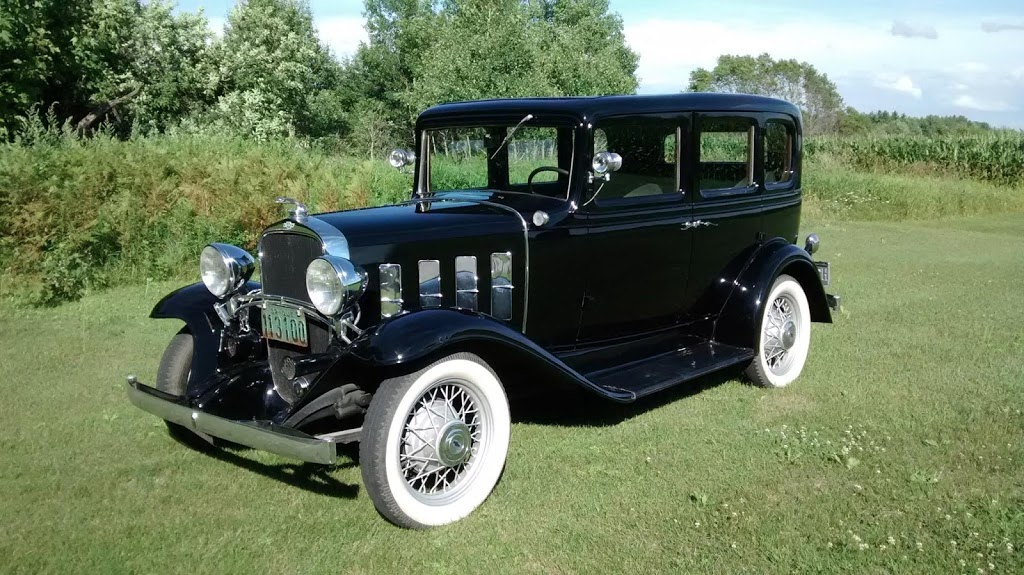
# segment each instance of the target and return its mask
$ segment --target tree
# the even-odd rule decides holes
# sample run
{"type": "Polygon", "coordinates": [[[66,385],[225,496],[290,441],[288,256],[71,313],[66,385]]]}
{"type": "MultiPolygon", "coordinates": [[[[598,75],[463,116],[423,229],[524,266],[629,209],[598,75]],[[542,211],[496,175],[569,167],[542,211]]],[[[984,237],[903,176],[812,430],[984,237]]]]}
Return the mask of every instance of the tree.
{"type": "Polygon", "coordinates": [[[811,64],[794,60],[774,60],[766,53],[756,57],[747,56],[722,55],[712,70],[699,68],[690,73],[689,91],[749,93],[779,98],[795,103],[802,110],[805,132],[809,134],[832,133],[836,131],[844,109],[843,101],[834,84],[826,75],[818,72],[811,64]]]}
{"type": "Polygon", "coordinates": [[[635,74],[638,64],[638,55],[625,44],[621,16],[609,12],[608,0],[534,0],[528,4],[528,13],[532,26],[544,77],[549,79],[559,95],[585,95],[630,94],[636,91],[638,84],[635,74]]]}
{"type": "Polygon", "coordinates": [[[252,134],[254,125],[262,115],[266,121],[265,129],[256,130],[262,135],[293,133],[314,136],[327,135],[342,128],[340,121],[333,113],[335,108],[328,106],[326,117],[323,107],[310,105],[337,88],[341,73],[340,65],[319,40],[308,4],[297,0],[241,0],[230,13],[222,41],[215,47],[215,56],[218,66],[218,98],[215,117],[233,127],[252,134]]]}
{"type": "Polygon", "coordinates": [[[131,42],[124,45],[121,55],[131,63],[126,83],[141,89],[139,95],[130,101],[126,107],[131,116],[136,133],[161,132],[178,123],[183,118],[207,109],[213,102],[215,70],[211,48],[211,35],[206,18],[202,14],[174,13],[172,5],[161,0],[153,0],[141,6],[133,30],[131,42]]]}
{"type": "Polygon", "coordinates": [[[620,17],[608,11],[608,0],[368,0],[366,13],[369,42],[361,46],[349,68],[360,97],[383,103],[383,111],[396,125],[409,126],[419,110],[444,101],[498,97],[588,95],[635,92],[637,55],[626,46],[620,17]]]}
{"type": "Polygon", "coordinates": [[[0,137],[9,137],[18,117],[26,115],[33,106],[52,111],[59,123],[71,119],[90,129],[110,115],[120,120],[121,132],[126,134],[134,120],[148,131],[163,129],[191,110],[209,104],[207,80],[209,76],[206,58],[210,36],[204,16],[184,13],[176,16],[170,5],[159,0],[143,4],[136,0],[3,0],[3,9],[0,13],[0,62],[11,62],[9,66],[0,65],[0,133],[0,137]]]}

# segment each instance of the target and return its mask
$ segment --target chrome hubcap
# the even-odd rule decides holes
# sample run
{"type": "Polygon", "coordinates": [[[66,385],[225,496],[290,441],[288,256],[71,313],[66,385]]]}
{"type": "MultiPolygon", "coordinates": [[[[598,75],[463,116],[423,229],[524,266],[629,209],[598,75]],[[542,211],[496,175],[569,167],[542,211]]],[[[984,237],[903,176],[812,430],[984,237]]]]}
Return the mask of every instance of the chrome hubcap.
{"type": "Polygon", "coordinates": [[[787,321],[782,330],[781,341],[784,348],[787,350],[791,349],[796,340],[796,325],[791,321],[787,321]]]}
{"type": "Polygon", "coordinates": [[[450,467],[466,463],[472,454],[472,447],[473,443],[469,426],[460,420],[455,420],[447,423],[442,429],[439,435],[436,450],[438,458],[443,465],[450,467]]]}
{"type": "Polygon", "coordinates": [[[412,494],[424,502],[443,504],[457,497],[461,489],[468,481],[486,435],[485,422],[475,396],[470,389],[458,382],[444,381],[427,390],[414,405],[408,415],[402,435],[399,456],[400,469],[412,494]]]}
{"type": "Polygon", "coordinates": [[[781,295],[772,302],[766,313],[766,319],[763,332],[763,351],[765,362],[770,370],[777,375],[786,374],[792,362],[792,355],[790,351],[796,343],[798,335],[798,325],[797,308],[793,299],[788,295],[781,295]]]}

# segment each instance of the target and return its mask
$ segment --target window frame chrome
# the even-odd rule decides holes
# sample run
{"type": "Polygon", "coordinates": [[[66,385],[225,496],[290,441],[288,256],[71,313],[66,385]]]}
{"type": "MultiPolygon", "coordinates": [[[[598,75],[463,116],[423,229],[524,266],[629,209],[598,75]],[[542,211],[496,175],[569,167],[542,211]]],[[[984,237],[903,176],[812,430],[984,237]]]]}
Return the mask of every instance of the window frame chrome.
{"type": "MultiPolygon", "coordinates": [[[[422,259],[417,262],[418,280],[419,302],[420,308],[438,308],[443,306],[443,280],[441,276],[441,269],[440,260],[434,259],[422,259]],[[424,283],[436,278],[438,286],[436,293],[424,293],[424,283]],[[435,270],[430,277],[425,278],[425,268],[433,266],[435,270]]],[[[430,275],[429,269],[426,273],[430,275]]]]}
{"type": "Polygon", "coordinates": [[[402,297],[402,265],[394,263],[383,263],[378,266],[380,302],[381,308],[381,318],[386,319],[400,314],[404,309],[404,300],[402,297]],[[398,271],[391,277],[386,285],[385,281],[385,273],[392,270],[398,271]],[[390,294],[395,294],[395,297],[385,294],[385,289],[390,294]]]}

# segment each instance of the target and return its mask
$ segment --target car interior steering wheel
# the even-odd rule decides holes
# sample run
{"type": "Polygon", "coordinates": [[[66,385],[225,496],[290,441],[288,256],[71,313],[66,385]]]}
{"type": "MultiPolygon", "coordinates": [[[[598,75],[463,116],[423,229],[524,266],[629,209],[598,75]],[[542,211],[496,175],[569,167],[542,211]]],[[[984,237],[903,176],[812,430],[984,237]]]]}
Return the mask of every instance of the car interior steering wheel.
{"type": "Polygon", "coordinates": [[[533,186],[533,180],[536,175],[543,172],[556,172],[562,175],[569,176],[568,170],[552,166],[542,166],[533,170],[528,177],[528,185],[530,193],[534,193],[533,186]]]}

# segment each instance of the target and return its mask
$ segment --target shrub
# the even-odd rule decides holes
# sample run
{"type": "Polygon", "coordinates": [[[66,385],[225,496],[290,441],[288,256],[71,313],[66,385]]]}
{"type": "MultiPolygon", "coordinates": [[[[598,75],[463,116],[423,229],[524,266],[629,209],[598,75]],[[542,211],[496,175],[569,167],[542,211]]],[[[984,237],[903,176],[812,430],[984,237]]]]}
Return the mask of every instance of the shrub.
{"type": "Polygon", "coordinates": [[[299,140],[277,140],[258,143],[233,137],[182,134],[122,141],[101,135],[85,141],[67,135],[36,139],[35,145],[0,144],[0,264],[4,274],[20,281],[4,281],[5,289],[29,290],[33,301],[46,305],[77,298],[87,290],[112,285],[194,275],[197,253],[209,241],[231,242],[253,250],[260,230],[283,215],[283,209],[273,202],[277,196],[296,197],[318,212],[403,200],[408,197],[412,179],[379,162],[373,163],[339,156],[299,140]]]}

